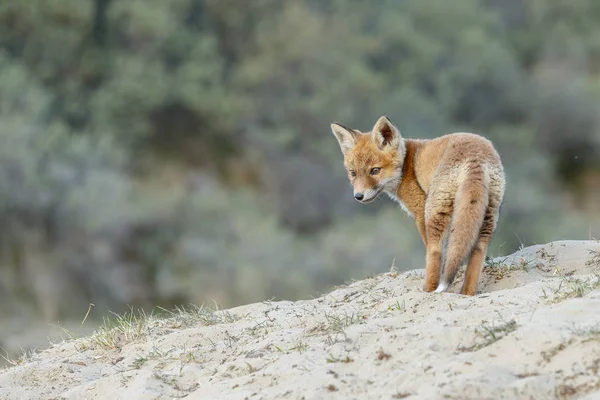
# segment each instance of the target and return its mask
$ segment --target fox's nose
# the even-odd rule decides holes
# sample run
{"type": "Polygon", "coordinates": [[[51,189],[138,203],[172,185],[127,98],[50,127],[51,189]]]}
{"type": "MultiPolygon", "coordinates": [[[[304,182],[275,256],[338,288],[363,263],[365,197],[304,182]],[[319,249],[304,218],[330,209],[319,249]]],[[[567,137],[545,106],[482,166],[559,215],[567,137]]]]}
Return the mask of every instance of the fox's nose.
{"type": "Polygon", "coordinates": [[[361,193],[355,193],[354,196],[356,200],[361,201],[364,197],[365,196],[361,193]]]}

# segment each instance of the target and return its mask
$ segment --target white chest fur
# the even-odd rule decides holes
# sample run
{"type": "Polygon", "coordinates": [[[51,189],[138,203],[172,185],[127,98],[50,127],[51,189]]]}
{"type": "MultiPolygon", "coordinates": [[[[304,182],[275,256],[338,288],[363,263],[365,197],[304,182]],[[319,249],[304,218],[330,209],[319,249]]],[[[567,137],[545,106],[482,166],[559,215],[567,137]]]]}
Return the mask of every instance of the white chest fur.
{"type": "Polygon", "coordinates": [[[386,192],[391,199],[398,203],[403,210],[411,217],[414,218],[414,215],[406,206],[396,195],[389,192],[386,192]]]}

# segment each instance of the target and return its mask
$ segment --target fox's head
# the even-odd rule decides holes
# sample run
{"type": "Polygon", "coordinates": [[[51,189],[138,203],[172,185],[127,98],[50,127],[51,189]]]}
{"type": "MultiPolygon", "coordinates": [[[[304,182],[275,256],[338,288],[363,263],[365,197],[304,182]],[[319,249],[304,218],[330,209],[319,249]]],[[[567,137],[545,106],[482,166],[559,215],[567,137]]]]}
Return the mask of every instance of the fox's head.
{"type": "Polygon", "coordinates": [[[332,124],[331,128],[338,141],[344,157],[344,163],[347,170],[349,179],[354,189],[354,198],[362,203],[368,203],[372,201],[383,191],[394,193],[399,184],[401,179],[405,153],[405,144],[399,131],[387,117],[381,116],[370,132],[363,133],[357,130],[347,128],[337,123],[332,124]]]}

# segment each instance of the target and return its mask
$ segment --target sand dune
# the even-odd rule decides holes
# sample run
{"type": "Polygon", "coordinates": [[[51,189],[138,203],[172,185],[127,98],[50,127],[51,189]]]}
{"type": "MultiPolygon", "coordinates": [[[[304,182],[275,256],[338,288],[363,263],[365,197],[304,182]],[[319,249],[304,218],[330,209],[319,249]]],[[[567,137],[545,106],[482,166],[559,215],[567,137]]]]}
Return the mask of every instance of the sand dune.
{"type": "MultiPolygon", "coordinates": [[[[283,301],[263,302],[220,311],[198,309],[175,313],[169,319],[125,317],[113,331],[100,331],[90,337],[62,343],[0,373],[0,398],[8,399],[362,399],[600,399],[600,243],[593,241],[562,241],[524,249],[508,257],[497,258],[487,263],[478,296],[467,297],[452,293],[432,294],[422,292],[423,269],[398,274],[393,271],[341,287],[319,298],[295,302],[283,301]]],[[[451,290],[456,292],[462,281],[460,274],[451,290]]]]}

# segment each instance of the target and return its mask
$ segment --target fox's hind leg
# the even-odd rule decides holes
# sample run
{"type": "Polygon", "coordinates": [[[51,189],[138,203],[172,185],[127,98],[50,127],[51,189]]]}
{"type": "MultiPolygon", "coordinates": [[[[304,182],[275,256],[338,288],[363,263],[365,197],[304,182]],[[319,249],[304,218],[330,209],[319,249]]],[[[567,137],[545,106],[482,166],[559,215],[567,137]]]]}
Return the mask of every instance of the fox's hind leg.
{"type": "Polygon", "coordinates": [[[460,293],[466,295],[476,295],[481,272],[483,267],[489,244],[491,240],[497,225],[498,209],[492,206],[487,208],[482,226],[480,232],[479,237],[472,251],[466,270],[463,285],[460,293]]]}
{"type": "Polygon", "coordinates": [[[476,294],[478,286],[481,271],[483,266],[489,243],[486,239],[480,238],[477,242],[474,247],[466,269],[463,285],[460,293],[464,295],[468,295],[472,296],[476,294]]]}
{"type": "Polygon", "coordinates": [[[441,272],[443,243],[445,236],[450,224],[453,208],[453,198],[450,192],[439,191],[435,191],[430,194],[430,199],[426,205],[425,216],[425,230],[426,258],[425,281],[424,290],[427,292],[433,292],[438,286],[441,272]]]}

